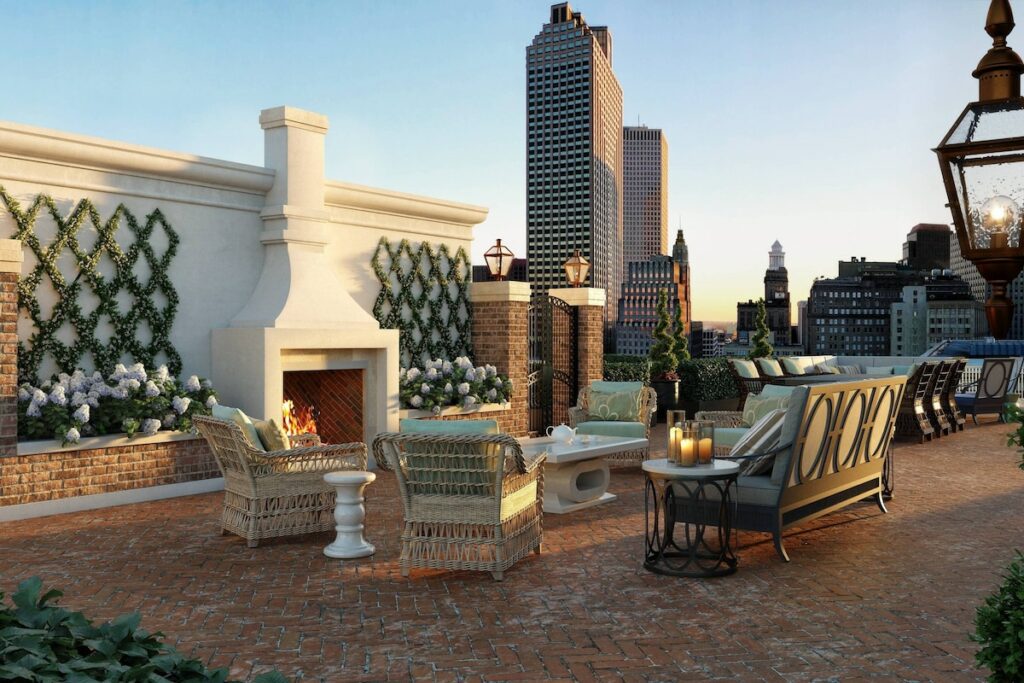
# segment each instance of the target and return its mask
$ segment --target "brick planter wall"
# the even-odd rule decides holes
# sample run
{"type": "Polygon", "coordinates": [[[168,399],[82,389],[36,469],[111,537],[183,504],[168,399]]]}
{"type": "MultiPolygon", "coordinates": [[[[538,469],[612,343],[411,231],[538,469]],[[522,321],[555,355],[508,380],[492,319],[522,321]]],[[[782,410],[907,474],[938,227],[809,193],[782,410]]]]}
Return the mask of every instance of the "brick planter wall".
{"type": "Polygon", "coordinates": [[[515,436],[525,436],[525,425],[522,421],[525,417],[525,413],[518,414],[510,401],[510,408],[503,410],[474,411],[465,413],[434,415],[419,415],[419,411],[410,411],[414,414],[408,415],[406,410],[400,413],[400,417],[412,417],[416,419],[429,420],[459,421],[464,420],[497,420],[500,431],[515,436]]]}
{"type": "Polygon", "coordinates": [[[0,271],[0,458],[17,455],[17,318],[18,314],[17,291],[18,272],[0,271]]]}
{"type": "MultiPolygon", "coordinates": [[[[0,506],[47,501],[78,496],[117,492],[140,488],[204,480],[222,476],[205,441],[198,437],[176,436],[154,443],[145,443],[79,450],[62,450],[0,458],[0,506]]],[[[85,443],[111,441],[124,444],[125,438],[85,439],[85,443]]]]}
{"type": "Polygon", "coordinates": [[[510,410],[496,413],[462,416],[446,416],[439,419],[475,419],[495,417],[499,422],[502,432],[519,437],[526,436],[528,428],[527,385],[528,357],[528,312],[530,289],[528,283],[506,281],[502,282],[476,282],[471,285],[470,296],[473,307],[472,333],[475,361],[478,365],[491,364],[497,367],[499,373],[508,375],[513,385],[510,410]]]}

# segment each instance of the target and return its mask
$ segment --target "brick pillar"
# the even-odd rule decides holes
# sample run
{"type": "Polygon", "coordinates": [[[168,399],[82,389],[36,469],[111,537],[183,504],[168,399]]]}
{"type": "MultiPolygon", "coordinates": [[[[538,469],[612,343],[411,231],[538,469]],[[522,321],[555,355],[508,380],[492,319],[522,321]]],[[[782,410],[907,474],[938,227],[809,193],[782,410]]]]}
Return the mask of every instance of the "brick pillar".
{"type": "Polygon", "coordinates": [[[500,420],[508,426],[503,430],[515,436],[525,436],[528,430],[527,384],[528,364],[528,310],[531,289],[528,283],[513,281],[473,282],[470,287],[470,298],[473,308],[472,337],[476,364],[481,365],[488,363],[497,367],[499,373],[508,375],[513,385],[510,413],[507,420],[500,420]]]}
{"type": "Polygon", "coordinates": [[[578,369],[579,389],[587,386],[593,381],[603,379],[604,329],[604,316],[606,293],[603,288],[562,288],[549,290],[548,294],[563,300],[577,309],[578,323],[578,369]]]}
{"type": "Polygon", "coordinates": [[[4,239],[0,241],[0,457],[17,455],[17,322],[18,316],[17,285],[20,274],[23,257],[21,241],[4,239]]]}

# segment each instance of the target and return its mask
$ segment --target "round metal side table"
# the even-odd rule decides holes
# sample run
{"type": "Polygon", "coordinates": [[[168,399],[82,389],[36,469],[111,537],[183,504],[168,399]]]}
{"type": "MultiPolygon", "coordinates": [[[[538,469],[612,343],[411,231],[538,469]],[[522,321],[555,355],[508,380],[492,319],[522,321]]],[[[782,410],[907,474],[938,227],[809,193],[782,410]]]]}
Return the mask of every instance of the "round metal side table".
{"type": "Polygon", "coordinates": [[[644,461],[643,466],[646,476],[645,507],[645,550],[644,567],[650,571],[666,575],[688,577],[711,577],[728,575],[736,571],[738,561],[731,544],[733,509],[732,493],[740,468],[739,463],[715,459],[710,464],[685,467],[671,464],[665,459],[644,461]],[[709,498],[708,489],[713,489],[716,495],[709,498]]]}

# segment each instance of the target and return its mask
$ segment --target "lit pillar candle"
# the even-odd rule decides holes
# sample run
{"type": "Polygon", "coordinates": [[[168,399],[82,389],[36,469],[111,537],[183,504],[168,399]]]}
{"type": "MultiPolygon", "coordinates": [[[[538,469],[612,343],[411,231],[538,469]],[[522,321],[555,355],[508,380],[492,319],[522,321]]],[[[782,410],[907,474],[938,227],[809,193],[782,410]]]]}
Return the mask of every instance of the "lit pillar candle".
{"type": "Polygon", "coordinates": [[[712,445],[713,443],[712,438],[708,437],[704,437],[699,440],[698,446],[699,456],[699,461],[702,463],[707,463],[711,462],[713,453],[712,445]]]}
{"type": "Polygon", "coordinates": [[[674,463],[679,461],[680,443],[681,442],[682,430],[679,426],[670,428],[669,433],[669,440],[667,456],[668,461],[674,463]]]}
{"type": "Polygon", "coordinates": [[[688,466],[694,465],[696,461],[696,455],[694,439],[686,437],[688,438],[682,438],[680,444],[680,456],[679,460],[681,465],[688,466]]]}

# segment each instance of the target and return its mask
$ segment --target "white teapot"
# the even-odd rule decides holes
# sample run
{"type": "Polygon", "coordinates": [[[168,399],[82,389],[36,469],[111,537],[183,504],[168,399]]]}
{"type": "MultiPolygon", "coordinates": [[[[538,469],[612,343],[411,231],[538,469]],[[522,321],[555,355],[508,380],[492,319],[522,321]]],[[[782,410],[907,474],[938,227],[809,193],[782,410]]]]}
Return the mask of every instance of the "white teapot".
{"type": "Polygon", "coordinates": [[[571,443],[576,434],[576,429],[569,427],[563,423],[556,427],[548,427],[546,431],[546,435],[557,441],[565,443],[571,443]]]}

